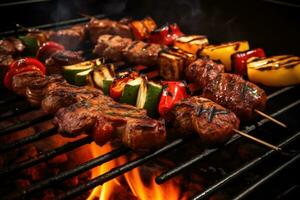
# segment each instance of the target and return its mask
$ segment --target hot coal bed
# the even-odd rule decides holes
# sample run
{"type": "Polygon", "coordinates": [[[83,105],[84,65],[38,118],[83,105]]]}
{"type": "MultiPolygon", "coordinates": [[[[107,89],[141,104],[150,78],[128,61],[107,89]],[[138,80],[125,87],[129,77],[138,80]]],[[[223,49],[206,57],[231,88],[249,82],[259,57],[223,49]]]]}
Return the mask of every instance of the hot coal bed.
{"type": "MultiPolygon", "coordinates": [[[[280,88],[264,88],[268,94],[267,113],[288,125],[287,130],[259,116],[250,122],[242,124],[240,130],[265,140],[282,148],[283,152],[276,152],[236,135],[222,146],[205,146],[193,136],[169,141],[167,145],[154,151],[136,154],[130,149],[114,144],[105,149],[98,149],[90,137],[86,136],[71,139],[60,136],[51,122],[52,116],[30,106],[26,100],[6,90],[1,93],[0,108],[1,112],[0,133],[1,199],[87,199],[98,185],[114,188],[108,199],[144,199],[143,193],[157,191],[161,189],[153,189],[153,182],[165,190],[157,192],[160,199],[290,199],[299,193],[299,182],[297,170],[299,166],[299,137],[300,133],[299,118],[300,107],[299,86],[280,88]],[[142,184],[145,188],[140,191],[132,191],[132,184],[142,184]],[[107,165],[107,169],[95,175],[95,168],[107,165]],[[136,174],[137,168],[139,177],[132,181],[136,174]],[[114,180],[114,186],[111,186],[110,180],[114,180]]],[[[58,29],[79,23],[85,23],[89,20],[86,16],[78,18],[80,13],[116,19],[126,16],[141,18],[148,15],[153,17],[158,23],[177,22],[187,33],[200,33],[206,35],[214,41],[228,41],[247,39],[255,46],[262,46],[270,54],[278,54],[282,53],[300,55],[298,31],[296,14],[300,6],[292,3],[282,4],[270,1],[247,1],[242,4],[237,1],[212,1],[208,3],[204,1],[181,1],[169,2],[109,1],[101,3],[90,1],[90,5],[81,1],[75,1],[71,5],[57,1],[33,2],[26,4],[13,4],[7,3],[0,7],[6,10],[21,10],[18,14],[5,22],[6,28],[2,31],[4,36],[20,34],[20,29],[13,26],[17,23],[27,26],[42,25],[37,28],[58,29]],[[38,10],[52,9],[50,17],[38,10]],[[33,13],[30,17],[26,12],[33,13]]],[[[89,59],[91,47],[88,42],[83,50],[89,59]]]]}

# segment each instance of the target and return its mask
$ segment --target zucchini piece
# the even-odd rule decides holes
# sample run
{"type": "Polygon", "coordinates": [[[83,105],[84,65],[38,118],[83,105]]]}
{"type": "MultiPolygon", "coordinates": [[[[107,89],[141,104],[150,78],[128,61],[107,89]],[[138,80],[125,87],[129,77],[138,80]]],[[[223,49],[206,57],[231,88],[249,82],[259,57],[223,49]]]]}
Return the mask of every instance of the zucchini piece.
{"type": "Polygon", "coordinates": [[[139,77],[131,81],[129,81],[125,86],[122,95],[119,100],[120,103],[126,103],[132,105],[136,105],[137,97],[139,90],[139,88],[143,80],[141,77],[139,77]]]}
{"type": "Polygon", "coordinates": [[[68,82],[71,83],[75,83],[75,77],[77,73],[88,70],[88,69],[92,69],[94,66],[94,62],[89,61],[85,61],[87,62],[84,62],[72,65],[64,66],[63,69],[63,75],[68,82]]]}
{"type": "Polygon", "coordinates": [[[39,49],[39,43],[36,37],[25,35],[27,36],[19,36],[19,38],[25,46],[25,53],[28,57],[29,56],[35,57],[36,54],[38,49],[39,49]]]}
{"type": "Polygon", "coordinates": [[[93,74],[93,78],[95,83],[99,88],[103,89],[103,81],[106,80],[111,80],[113,79],[113,75],[112,77],[110,70],[107,67],[103,65],[104,66],[102,66],[96,70],[94,70],[93,74]]]}
{"type": "Polygon", "coordinates": [[[110,87],[114,80],[115,79],[105,79],[107,80],[103,80],[103,89],[102,87],[103,92],[105,95],[109,95],[109,93],[110,87]]]}
{"type": "Polygon", "coordinates": [[[147,80],[143,79],[143,80],[140,85],[140,87],[138,93],[136,104],[136,107],[139,108],[144,108],[145,102],[146,102],[147,90],[147,80]]]}
{"type": "Polygon", "coordinates": [[[82,85],[86,85],[87,79],[87,77],[92,70],[93,69],[88,69],[88,70],[80,72],[75,75],[75,85],[82,86],[82,85]]]}
{"type": "Polygon", "coordinates": [[[147,114],[151,117],[156,117],[158,114],[158,106],[160,99],[162,91],[162,86],[159,84],[155,83],[151,81],[149,83],[148,81],[147,88],[148,89],[147,91],[146,100],[143,108],[147,110],[147,114]]]}

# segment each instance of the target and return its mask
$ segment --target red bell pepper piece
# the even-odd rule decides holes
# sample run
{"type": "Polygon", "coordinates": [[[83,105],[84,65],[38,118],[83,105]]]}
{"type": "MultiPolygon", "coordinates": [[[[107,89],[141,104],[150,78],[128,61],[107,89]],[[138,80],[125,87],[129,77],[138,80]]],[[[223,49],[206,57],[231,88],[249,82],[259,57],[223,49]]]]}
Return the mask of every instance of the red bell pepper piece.
{"type": "Polygon", "coordinates": [[[33,58],[25,58],[14,61],[12,64],[11,63],[9,70],[6,74],[4,80],[4,84],[9,90],[11,87],[11,83],[13,76],[20,73],[30,71],[39,71],[43,74],[47,73],[46,72],[46,69],[44,65],[39,61],[33,58]]]}
{"type": "Polygon", "coordinates": [[[150,36],[149,37],[149,42],[154,43],[162,44],[167,45],[172,45],[174,41],[177,37],[182,36],[183,34],[180,30],[178,25],[174,23],[175,24],[167,25],[169,24],[162,26],[162,27],[151,32],[150,36]]]}
{"type": "Polygon", "coordinates": [[[132,72],[127,76],[123,77],[117,79],[111,84],[109,94],[114,100],[118,101],[119,99],[122,95],[122,93],[127,82],[130,82],[128,81],[133,80],[138,77],[138,72],[134,72],[136,71],[132,72]]]}
{"type": "Polygon", "coordinates": [[[258,48],[256,49],[250,50],[233,54],[231,60],[232,58],[232,68],[233,68],[235,73],[240,75],[242,76],[246,76],[247,74],[247,60],[250,58],[254,57],[265,58],[266,56],[264,50],[260,48],[258,48]]]}
{"type": "Polygon", "coordinates": [[[161,117],[165,118],[167,113],[174,105],[174,104],[183,99],[189,97],[189,94],[185,83],[181,82],[171,81],[164,81],[163,83],[162,81],[163,89],[161,97],[159,104],[159,110],[158,110],[161,117]]]}
{"type": "Polygon", "coordinates": [[[37,52],[36,58],[42,61],[44,61],[56,52],[59,51],[65,50],[64,46],[55,42],[49,41],[50,42],[43,43],[37,52]]]}

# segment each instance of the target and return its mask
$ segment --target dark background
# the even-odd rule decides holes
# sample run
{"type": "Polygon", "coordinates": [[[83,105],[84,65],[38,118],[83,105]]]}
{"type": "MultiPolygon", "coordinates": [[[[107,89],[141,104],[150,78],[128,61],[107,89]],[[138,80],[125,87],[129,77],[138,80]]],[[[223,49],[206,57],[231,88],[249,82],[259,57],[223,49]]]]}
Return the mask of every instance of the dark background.
{"type": "Polygon", "coordinates": [[[293,54],[300,55],[300,4],[298,1],[248,0],[241,1],[237,0],[164,0],[148,0],[144,1],[140,0],[75,0],[71,1],[55,0],[40,0],[40,2],[33,3],[34,0],[30,0],[23,4],[24,1],[4,1],[2,0],[0,4],[1,26],[1,32],[14,29],[16,23],[26,26],[32,26],[72,19],[82,17],[80,13],[91,15],[100,14],[106,14],[110,17],[119,18],[122,16],[131,16],[134,18],[141,18],[148,15],[152,17],[161,25],[167,22],[177,22],[185,33],[194,34],[203,34],[207,35],[212,43],[245,39],[249,41],[252,47],[262,47],[266,50],[268,55],[279,54],[293,54]],[[20,2],[19,6],[13,3],[20,2]]]}

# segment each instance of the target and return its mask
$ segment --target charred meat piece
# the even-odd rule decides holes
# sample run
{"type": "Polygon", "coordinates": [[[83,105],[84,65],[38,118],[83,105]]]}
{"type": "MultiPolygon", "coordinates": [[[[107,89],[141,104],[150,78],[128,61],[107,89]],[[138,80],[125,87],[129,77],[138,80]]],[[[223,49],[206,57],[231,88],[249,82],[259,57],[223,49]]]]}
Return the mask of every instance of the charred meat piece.
{"type": "Polygon", "coordinates": [[[99,95],[98,97],[76,103],[68,107],[59,109],[53,122],[59,127],[59,131],[70,136],[75,136],[83,132],[85,132],[93,137],[96,142],[101,146],[112,139],[116,139],[121,140],[123,144],[135,150],[146,150],[159,147],[165,143],[166,139],[166,133],[164,123],[160,121],[149,118],[146,114],[146,111],[129,105],[123,105],[115,102],[109,97],[99,95]]]}
{"type": "Polygon", "coordinates": [[[86,27],[87,27],[87,31],[89,35],[92,42],[95,43],[97,42],[99,36],[102,35],[107,34],[114,35],[118,35],[122,37],[129,38],[133,38],[130,27],[125,23],[121,22],[119,22],[107,19],[100,19],[92,18],[86,27]]]}
{"type": "Polygon", "coordinates": [[[185,73],[187,79],[192,82],[197,82],[201,88],[205,88],[209,83],[216,79],[216,78],[219,74],[224,72],[224,66],[221,64],[219,64],[206,57],[204,58],[200,58],[193,62],[186,68],[185,73]]]}
{"type": "Polygon", "coordinates": [[[42,102],[42,108],[45,112],[50,113],[55,113],[59,108],[66,107],[77,102],[89,99],[97,96],[102,94],[103,93],[99,90],[92,88],[84,87],[80,87],[68,84],[69,83],[63,82],[55,82],[48,84],[46,89],[45,92],[45,97],[42,102]]]}
{"type": "Polygon", "coordinates": [[[133,42],[125,48],[123,49],[123,53],[126,59],[131,63],[135,64],[139,64],[148,66],[152,66],[158,64],[158,59],[159,53],[163,48],[164,47],[158,44],[148,43],[147,43],[140,41],[135,41],[133,42]]]}
{"type": "Polygon", "coordinates": [[[254,109],[261,110],[265,108],[267,97],[264,91],[260,88],[254,84],[250,82],[245,80],[239,75],[224,73],[222,73],[217,76],[215,80],[211,82],[205,87],[203,92],[203,96],[210,99],[215,102],[229,109],[237,115],[240,119],[249,120],[253,117],[254,113],[254,109]]]}
{"type": "Polygon", "coordinates": [[[46,59],[45,64],[47,68],[47,73],[50,74],[61,74],[62,72],[62,66],[75,64],[80,62],[84,61],[83,57],[81,56],[81,52],[71,51],[65,50],[61,50],[63,51],[58,51],[53,54],[48,58],[46,59]]]}
{"type": "Polygon", "coordinates": [[[210,144],[222,143],[226,141],[232,136],[233,130],[239,128],[239,120],[234,113],[219,105],[208,99],[196,96],[182,100],[174,105],[173,109],[168,113],[168,118],[172,123],[173,127],[179,134],[184,135],[195,133],[197,133],[203,142],[210,144]]]}
{"type": "MultiPolygon", "coordinates": [[[[0,81],[3,81],[6,73],[8,70],[10,65],[14,60],[12,56],[13,55],[10,55],[0,54],[0,81]]],[[[1,85],[0,88],[2,87],[1,85]]]]}
{"type": "Polygon", "coordinates": [[[0,54],[3,55],[14,55],[22,53],[24,51],[25,47],[21,40],[11,37],[6,39],[0,40],[0,54]]]}
{"type": "Polygon", "coordinates": [[[45,78],[45,75],[42,74],[42,72],[36,71],[28,71],[30,72],[26,72],[20,73],[16,75],[12,78],[12,90],[18,94],[24,96],[26,95],[26,90],[28,86],[29,85],[35,80],[41,78],[45,78]]]}
{"type": "Polygon", "coordinates": [[[56,31],[53,31],[49,32],[49,40],[52,41],[62,44],[66,49],[73,50],[78,49],[82,44],[85,38],[86,33],[86,29],[85,25],[76,25],[69,28],[56,31]]]}
{"type": "Polygon", "coordinates": [[[97,44],[92,52],[101,57],[104,57],[113,61],[119,61],[123,59],[123,53],[122,51],[124,48],[132,43],[132,40],[128,38],[123,38],[119,36],[111,35],[102,35],[98,37],[97,44]]]}
{"type": "Polygon", "coordinates": [[[26,93],[26,97],[29,102],[34,106],[40,106],[42,101],[45,97],[46,87],[47,89],[48,84],[53,83],[64,83],[66,82],[64,78],[60,75],[56,74],[55,75],[47,76],[38,78],[34,80],[27,86],[26,93]]]}

